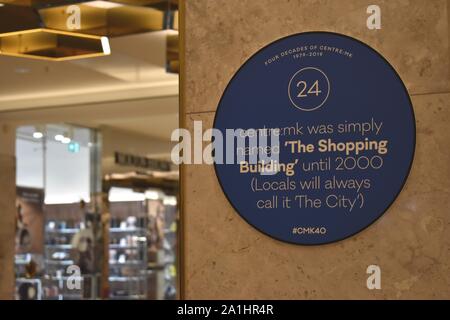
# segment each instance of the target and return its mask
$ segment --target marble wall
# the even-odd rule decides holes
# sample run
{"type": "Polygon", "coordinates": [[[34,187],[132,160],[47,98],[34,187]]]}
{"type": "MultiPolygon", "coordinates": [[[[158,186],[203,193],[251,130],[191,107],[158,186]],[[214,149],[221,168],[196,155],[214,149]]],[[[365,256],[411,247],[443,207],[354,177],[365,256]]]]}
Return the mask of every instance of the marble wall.
{"type": "Polygon", "coordinates": [[[0,299],[12,299],[14,291],[14,249],[15,227],[15,200],[16,196],[15,175],[15,158],[14,154],[15,138],[15,128],[4,124],[0,124],[0,299]]]}
{"type": "Polygon", "coordinates": [[[258,232],[235,213],[220,189],[213,167],[205,165],[183,166],[184,275],[183,280],[184,296],[189,299],[279,299],[418,299],[450,298],[450,147],[450,50],[449,0],[232,0],[186,0],[184,10],[184,57],[182,85],[182,118],[186,127],[190,128],[194,120],[202,120],[210,126],[222,92],[237,69],[257,50],[280,37],[304,31],[331,31],[347,34],[368,43],[386,57],[400,74],[412,97],[417,123],[417,147],[413,168],[405,187],[396,201],[384,216],[364,231],[346,240],[324,246],[304,247],[281,243],[258,232]],[[371,264],[378,264],[382,270],[382,290],[368,290],[366,286],[366,267],[371,264]],[[368,30],[366,26],[366,7],[377,3],[382,9],[382,30],[368,30]]]}

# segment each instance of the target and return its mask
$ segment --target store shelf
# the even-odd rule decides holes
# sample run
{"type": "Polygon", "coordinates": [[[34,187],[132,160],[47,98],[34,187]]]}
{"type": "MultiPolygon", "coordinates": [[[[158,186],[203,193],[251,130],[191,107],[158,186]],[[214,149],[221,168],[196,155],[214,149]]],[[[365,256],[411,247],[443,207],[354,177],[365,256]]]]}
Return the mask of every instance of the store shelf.
{"type": "Polygon", "coordinates": [[[122,296],[118,295],[120,296],[110,296],[110,299],[113,300],[140,300],[145,299],[148,297],[145,295],[126,295],[122,296]]]}
{"type": "Polygon", "coordinates": [[[73,265],[74,263],[74,261],[72,260],[54,260],[46,259],[45,262],[46,264],[55,265],[73,265]]]}
{"type": "Polygon", "coordinates": [[[110,233],[141,233],[139,234],[145,233],[146,230],[143,228],[110,228],[110,233]]]}
{"type": "Polygon", "coordinates": [[[73,246],[69,244],[47,244],[46,243],[45,248],[54,249],[59,249],[68,250],[73,248],[73,246]]]}
{"type": "Polygon", "coordinates": [[[131,206],[126,210],[135,210],[126,215],[121,211],[123,207],[118,211],[112,210],[112,225],[109,229],[111,241],[109,245],[110,253],[109,269],[110,299],[115,300],[131,300],[146,299],[147,285],[147,274],[140,272],[146,270],[147,260],[147,229],[142,227],[146,214],[141,205],[137,206],[131,206]],[[139,224],[130,223],[130,221],[139,222],[139,224]]]}
{"type": "Polygon", "coordinates": [[[74,276],[54,276],[46,274],[44,277],[45,280],[54,281],[73,279],[80,280],[80,281],[84,281],[84,278],[90,277],[92,276],[79,276],[78,278],[74,278],[74,276]]]}
{"type": "Polygon", "coordinates": [[[114,282],[122,282],[137,281],[141,281],[146,279],[146,276],[144,275],[140,276],[111,276],[109,277],[109,281],[114,282]]]}
{"type": "Polygon", "coordinates": [[[66,299],[68,298],[71,299],[76,299],[78,300],[82,298],[83,294],[81,293],[77,294],[71,293],[72,294],[64,293],[59,295],[66,299]]]}
{"type": "Polygon", "coordinates": [[[73,234],[77,233],[80,229],[78,228],[74,228],[56,229],[48,229],[48,227],[45,231],[46,233],[53,234],[73,234]]]}
{"type": "Polygon", "coordinates": [[[135,245],[127,245],[115,244],[111,244],[109,245],[110,249],[137,249],[135,250],[142,249],[139,246],[135,245]]]}
{"type": "Polygon", "coordinates": [[[135,265],[139,266],[142,265],[146,265],[145,261],[139,260],[136,260],[134,261],[116,262],[111,262],[110,260],[109,264],[113,266],[127,266],[131,265],[135,266],[135,265]]]}
{"type": "Polygon", "coordinates": [[[164,264],[150,263],[149,262],[147,266],[148,268],[148,269],[153,271],[154,270],[162,270],[167,266],[164,264]]]}

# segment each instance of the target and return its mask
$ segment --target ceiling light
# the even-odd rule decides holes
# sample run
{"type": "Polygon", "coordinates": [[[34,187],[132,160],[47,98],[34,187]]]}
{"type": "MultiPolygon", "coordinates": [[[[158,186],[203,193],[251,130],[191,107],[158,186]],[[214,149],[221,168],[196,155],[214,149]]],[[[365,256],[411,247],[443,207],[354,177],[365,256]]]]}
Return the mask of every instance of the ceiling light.
{"type": "Polygon", "coordinates": [[[107,38],[59,31],[48,29],[40,28],[36,29],[0,34],[0,54],[13,56],[33,58],[47,60],[60,61],[110,55],[109,43],[107,38]]]}
{"type": "Polygon", "coordinates": [[[68,137],[62,137],[64,138],[60,141],[64,144],[69,144],[71,141],[72,140],[68,137]]]}
{"type": "Polygon", "coordinates": [[[159,198],[159,193],[157,191],[153,191],[147,190],[149,191],[145,191],[145,195],[146,199],[153,200],[158,200],[159,198]]]}
{"type": "Polygon", "coordinates": [[[27,7],[5,5],[0,8],[0,48],[0,54],[5,55],[24,57],[57,61],[76,59],[106,55],[110,53],[108,39],[102,39],[102,37],[71,32],[54,30],[46,28],[42,28],[42,23],[39,16],[33,8],[27,7]]]}
{"type": "Polygon", "coordinates": [[[41,132],[37,132],[39,131],[33,133],[33,138],[38,139],[44,138],[43,137],[43,133],[41,132]]]}
{"type": "Polygon", "coordinates": [[[109,45],[109,40],[108,38],[103,36],[102,38],[101,36],[101,42],[103,51],[105,55],[107,55],[111,54],[110,43],[109,45]]]}
{"type": "Polygon", "coordinates": [[[62,140],[66,137],[62,136],[64,135],[58,134],[56,135],[55,135],[54,139],[57,141],[62,142],[62,140]]]}
{"type": "Polygon", "coordinates": [[[109,192],[108,199],[111,202],[116,202],[135,201],[144,201],[145,197],[144,193],[136,192],[131,189],[112,187],[109,192]]]}
{"type": "MultiPolygon", "coordinates": [[[[78,195],[62,194],[58,194],[54,195],[46,195],[45,198],[44,203],[47,204],[67,204],[74,203],[79,204],[80,202],[80,198],[78,195]]],[[[86,203],[90,202],[90,198],[86,195],[83,199],[86,203]]]]}
{"type": "MultiPolygon", "coordinates": [[[[105,1],[91,1],[78,3],[82,19],[80,26],[75,32],[93,35],[113,37],[153,31],[159,31],[165,29],[167,17],[167,11],[158,7],[146,6],[138,6],[105,1]]],[[[67,13],[68,5],[40,8],[38,12],[47,28],[65,31],[72,31],[67,24],[67,13]]]]}
{"type": "Polygon", "coordinates": [[[90,1],[82,4],[85,5],[97,8],[108,9],[124,6],[121,4],[112,2],[104,1],[90,1]]]}
{"type": "Polygon", "coordinates": [[[169,206],[176,206],[177,204],[177,198],[174,196],[166,196],[163,200],[163,204],[169,206]]]}

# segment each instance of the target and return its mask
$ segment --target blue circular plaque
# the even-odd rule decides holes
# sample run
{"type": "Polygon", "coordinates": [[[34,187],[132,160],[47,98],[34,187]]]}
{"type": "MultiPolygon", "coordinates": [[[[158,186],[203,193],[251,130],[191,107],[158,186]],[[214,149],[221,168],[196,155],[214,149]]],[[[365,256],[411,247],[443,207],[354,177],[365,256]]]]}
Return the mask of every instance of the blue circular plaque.
{"type": "Polygon", "coordinates": [[[224,193],[235,210],[252,226],[269,236],[285,242],[307,245],[323,244],[345,239],[363,230],[384,214],[399,194],[405,183],[413,161],[415,146],[415,119],[409,95],[401,79],[392,66],[375,50],[358,40],[344,35],[327,32],[309,32],[292,35],[278,40],[260,50],[244,63],[226,87],[216,113],[214,125],[223,135],[223,145],[216,144],[215,171],[224,193]],[[224,154],[216,152],[220,147],[224,154]]]}

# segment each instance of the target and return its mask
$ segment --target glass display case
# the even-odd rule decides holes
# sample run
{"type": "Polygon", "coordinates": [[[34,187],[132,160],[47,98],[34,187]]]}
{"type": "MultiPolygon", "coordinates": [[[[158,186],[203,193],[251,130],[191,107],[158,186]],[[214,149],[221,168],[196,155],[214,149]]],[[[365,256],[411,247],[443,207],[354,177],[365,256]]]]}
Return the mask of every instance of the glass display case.
{"type": "Polygon", "coordinates": [[[147,276],[146,272],[147,262],[147,243],[146,226],[147,222],[145,210],[145,202],[114,202],[110,204],[111,214],[109,240],[110,238],[109,251],[109,285],[110,299],[147,299],[147,276]]]}
{"type": "Polygon", "coordinates": [[[145,299],[147,290],[146,285],[146,275],[145,271],[147,262],[146,252],[147,244],[145,233],[145,229],[134,227],[129,227],[125,228],[110,228],[110,255],[109,259],[110,271],[109,277],[110,285],[110,298],[115,299],[145,299]]]}
{"type": "Polygon", "coordinates": [[[41,276],[42,276],[43,264],[42,254],[23,253],[15,255],[15,272],[16,276],[15,297],[16,300],[41,300],[43,295],[41,276]]]}
{"type": "Polygon", "coordinates": [[[79,237],[83,230],[86,230],[83,222],[75,222],[72,220],[51,220],[46,223],[45,234],[45,249],[44,256],[45,272],[42,278],[43,286],[43,295],[44,299],[66,300],[77,299],[92,299],[96,297],[96,278],[94,270],[87,274],[79,264],[81,259],[78,256],[77,247],[83,245],[75,239],[79,237]],[[76,257],[78,261],[74,261],[76,257]]]}

